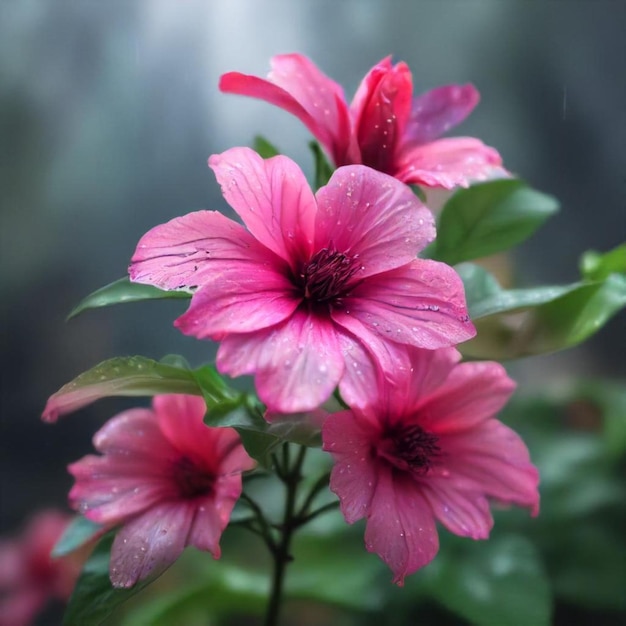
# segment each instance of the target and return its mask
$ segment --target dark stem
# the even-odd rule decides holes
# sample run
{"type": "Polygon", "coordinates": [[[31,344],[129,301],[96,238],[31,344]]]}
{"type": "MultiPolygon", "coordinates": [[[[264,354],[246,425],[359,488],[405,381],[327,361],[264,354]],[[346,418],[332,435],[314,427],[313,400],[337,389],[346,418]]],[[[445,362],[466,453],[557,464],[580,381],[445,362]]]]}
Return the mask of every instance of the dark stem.
{"type": "Polygon", "coordinates": [[[265,617],[265,626],[277,626],[282,602],[285,572],[287,564],[292,560],[290,549],[292,536],[299,523],[295,514],[297,489],[302,477],[301,471],[307,447],[301,446],[296,459],[292,466],[290,463],[289,444],[285,443],[283,447],[283,464],[279,471],[279,475],[285,486],[286,496],[283,521],[280,527],[280,539],[271,551],[274,559],[274,569],[271,594],[265,617]]]}

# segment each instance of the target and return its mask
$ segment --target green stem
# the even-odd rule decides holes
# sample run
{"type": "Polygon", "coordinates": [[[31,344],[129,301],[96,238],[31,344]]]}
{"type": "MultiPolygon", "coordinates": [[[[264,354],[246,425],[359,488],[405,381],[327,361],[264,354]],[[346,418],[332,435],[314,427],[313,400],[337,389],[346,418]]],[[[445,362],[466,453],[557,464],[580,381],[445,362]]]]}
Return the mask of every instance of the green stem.
{"type": "Polygon", "coordinates": [[[286,489],[286,497],[280,540],[272,551],[274,559],[274,571],[270,598],[265,617],[265,626],[277,626],[282,602],[285,572],[287,564],[293,559],[290,553],[291,540],[293,533],[299,524],[295,514],[297,490],[302,477],[301,471],[307,448],[301,445],[296,459],[291,467],[288,444],[284,443],[283,448],[283,466],[280,473],[286,489]]]}
{"type": "Polygon", "coordinates": [[[259,529],[249,528],[254,532],[260,535],[265,541],[269,549],[273,554],[276,549],[276,542],[275,542],[269,525],[259,505],[249,496],[244,491],[240,497],[243,502],[245,502],[254,514],[259,526],[259,529]]]}

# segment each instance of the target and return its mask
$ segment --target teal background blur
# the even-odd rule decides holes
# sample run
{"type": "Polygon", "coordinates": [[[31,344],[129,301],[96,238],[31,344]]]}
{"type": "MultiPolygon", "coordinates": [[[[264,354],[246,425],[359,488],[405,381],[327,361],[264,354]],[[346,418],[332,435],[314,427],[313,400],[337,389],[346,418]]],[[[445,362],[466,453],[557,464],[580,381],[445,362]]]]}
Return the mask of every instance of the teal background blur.
{"type": "MultiPolygon", "coordinates": [[[[260,132],[311,174],[312,164],[306,146],[310,134],[294,117],[261,102],[218,93],[218,76],[230,69],[265,76],[272,54],[299,51],[309,56],[351,96],[365,71],[388,54],[411,65],[416,92],[452,82],[473,82],[481,92],[483,102],[455,134],[476,136],[499,149],[508,168],[537,188],[560,198],[563,211],[516,252],[515,278],[530,284],[572,282],[578,278],[578,258],[585,249],[607,250],[624,240],[626,184],[626,83],[624,79],[626,3],[619,0],[424,0],[322,0],[303,2],[284,0],[135,0],[0,0],[0,110],[1,448],[1,532],[12,532],[35,508],[63,504],[71,483],[64,466],[91,451],[90,438],[97,427],[129,401],[106,400],[50,427],[38,421],[47,396],[83,370],[115,355],[140,354],[155,358],[181,352],[195,365],[213,358],[214,346],[181,336],[171,322],[183,309],[181,302],[145,303],[89,312],[66,324],[63,318],[84,295],[124,275],[137,240],[149,227],[200,207],[228,211],[206,162],[208,155],[250,142],[260,132]]],[[[559,386],[579,376],[625,380],[623,314],[581,349],[514,364],[513,373],[529,390],[559,386]]]]}

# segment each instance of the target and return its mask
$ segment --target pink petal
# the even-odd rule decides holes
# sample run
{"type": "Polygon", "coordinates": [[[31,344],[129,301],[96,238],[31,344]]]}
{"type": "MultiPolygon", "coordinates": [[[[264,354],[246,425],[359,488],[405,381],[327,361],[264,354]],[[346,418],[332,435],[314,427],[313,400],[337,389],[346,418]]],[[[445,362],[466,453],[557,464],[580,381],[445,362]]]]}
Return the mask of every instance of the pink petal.
{"type": "Polygon", "coordinates": [[[89,461],[101,457],[85,457],[84,459],[68,466],[68,470],[74,477],[76,482],[69,494],[70,505],[92,521],[108,525],[114,525],[134,515],[149,509],[158,502],[176,496],[176,491],[161,479],[149,479],[144,476],[137,478],[137,474],[127,474],[135,468],[127,465],[117,468],[106,462],[100,463],[89,463],[89,461]],[[108,472],[111,468],[118,469],[118,473],[108,472]]]}
{"type": "Polygon", "coordinates": [[[440,436],[439,444],[445,455],[434,472],[442,478],[431,480],[447,480],[461,493],[470,492],[481,493],[504,504],[513,504],[530,508],[533,515],[538,514],[539,504],[539,494],[537,489],[539,478],[538,471],[530,461],[528,451],[522,439],[515,432],[494,418],[481,423],[468,432],[440,436]]]}
{"type": "Polygon", "coordinates": [[[238,434],[234,429],[225,427],[214,428],[206,426],[203,420],[206,412],[206,404],[202,398],[186,395],[161,395],[155,397],[153,401],[160,429],[173,447],[183,455],[193,460],[200,468],[204,468],[216,476],[252,469],[256,463],[245,452],[238,434]]]}
{"type": "Polygon", "coordinates": [[[316,208],[315,199],[303,173],[291,159],[281,156],[265,160],[250,148],[233,148],[209,158],[209,165],[214,171],[226,200],[240,216],[254,237],[297,270],[298,262],[310,257],[316,208]]]}
{"type": "Polygon", "coordinates": [[[123,526],[117,533],[111,551],[110,576],[113,586],[119,588],[128,588],[134,586],[139,580],[160,575],[166,569],[179,557],[185,547],[195,511],[194,504],[186,502],[169,502],[152,508],[123,526]]]}
{"type": "Polygon", "coordinates": [[[378,469],[376,459],[372,457],[372,444],[378,435],[376,425],[359,418],[351,411],[343,411],[329,416],[322,427],[323,449],[331,453],[335,461],[330,480],[330,488],[339,498],[342,513],[347,522],[351,524],[369,514],[371,501],[377,484],[378,469]]]}
{"type": "Polygon", "coordinates": [[[408,184],[416,184],[450,189],[457,186],[467,187],[472,183],[492,178],[495,167],[501,166],[501,158],[497,151],[487,146],[477,139],[469,138],[447,138],[404,149],[398,157],[398,167],[394,174],[399,179],[408,184]]]}
{"type": "Polygon", "coordinates": [[[244,268],[236,263],[231,266],[225,261],[219,271],[207,277],[205,283],[194,295],[188,310],[175,321],[175,325],[185,334],[202,339],[207,338],[219,340],[227,334],[249,332],[269,327],[283,321],[293,313],[301,301],[294,292],[293,284],[286,276],[287,271],[281,273],[271,266],[251,264],[244,268]]]}
{"type": "Polygon", "coordinates": [[[238,267],[242,273],[246,272],[252,263],[276,265],[278,259],[239,224],[216,212],[198,211],[174,219],[152,229],[142,237],[131,260],[129,272],[132,281],[156,286],[165,290],[184,289],[191,290],[202,285],[217,272],[223,269],[222,261],[228,260],[227,267],[238,267]]]}
{"type": "Polygon", "coordinates": [[[350,114],[355,127],[358,127],[360,120],[373,92],[383,76],[388,72],[392,70],[391,55],[383,59],[369,70],[358,86],[350,105],[350,114]]]}
{"type": "Polygon", "coordinates": [[[412,94],[412,78],[408,66],[403,62],[391,67],[388,57],[372,69],[364,79],[355,96],[351,109],[353,115],[354,127],[361,153],[362,163],[381,171],[391,173],[397,144],[401,141],[405,124],[410,114],[412,94]]]}
{"type": "Polygon", "coordinates": [[[415,98],[411,107],[410,120],[405,129],[404,143],[408,147],[426,143],[432,141],[463,121],[472,111],[481,99],[479,93],[472,84],[442,86],[427,92],[415,98]]]}
{"type": "Polygon", "coordinates": [[[171,446],[161,431],[153,411],[149,409],[136,408],[124,411],[108,421],[93,437],[94,446],[100,453],[111,454],[120,453],[124,457],[146,457],[158,458],[172,451],[171,446]]]}
{"type": "Polygon", "coordinates": [[[302,310],[297,312],[285,322],[275,327],[254,333],[226,336],[218,349],[217,361],[218,369],[233,376],[256,372],[255,382],[259,396],[271,412],[294,413],[316,408],[331,395],[343,373],[344,365],[333,322],[322,317],[302,310]]]}
{"type": "Polygon", "coordinates": [[[276,55],[271,61],[272,70],[268,76],[268,80],[235,72],[227,73],[221,77],[219,87],[221,91],[258,98],[283,109],[294,115],[304,123],[310,131],[329,151],[338,164],[342,163],[348,144],[350,130],[347,107],[342,88],[318,69],[310,60],[300,54],[276,55]]]}
{"type": "Polygon", "coordinates": [[[457,490],[454,484],[444,478],[423,480],[423,493],[430,505],[437,519],[451,532],[457,535],[469,537],[476,540],[487,539],[493,524],[493,520],[487,498],[480,492],[457,490]]]}
{"type": "Polygon", "coordinates": [[[200,550],[208,551],[217,559],[221,554],[219,543],[222,533],[229,521],[234,506],[242,491],[242,485],[241,474],[226,476],[221,476],[216,482],[214,494],[204,500],[198,501],[196,513],[188,540],[188,544],[193,546],[200,550]]]}
{"type": "Polygon", "coordinates": [[[508,377],[505,369],[497,362],[472,362],[459,364],[451,370],[446,380],[437,391],[429,395],[425,390],[423,394],[422,407],[424,417],[420,419],[421,426],[428,431],[437,434],[452,433],[473,429],[478,424],[492,417],[505,406],[516,386],[515,382],[508,377]]]}
{"type": "Polygon", "coordinates": [[[429,563],[437,553],[439,545],[434,516],[419,487],[409,476],[399,473],[393,473],[389,467],[381,466],[378,475],[378,482],[371,503],[371,511],[367,521],[365,536],[365,544],[368,551],[377,553],[391,569],[394,575],[393,582],[402,587],[406,575],[410,574],[429,563]]]}
{"type": "Polygon", "coordinates": [[[165,394],[154,397],[153,402],[156,422],[160,431],[169,443],[177,452],[185,454],[198,449],[209,455],[211,451],[212,431],[203,422],[207,409],[205,401],[202,397],[183,394],[165,394]],[[205,450],[205,446],[209,446],[209,450],[205,450]]]}
{"type": "Polygon", "coordinates": [[[400,377],[411,369],[405,346],[386,341],[366,327],[355,317],[340,311],[333,311],[333,319],[349,332],[338,333],[339,341],[346,366],[339,387],[342,398],[352,408],[378,407],[385,403],[381,399],[381,390],[386,390],[389,386],[386,379],[400,377]]]}
{"type": "MultiPolygon", "coordinates": [[[[445,264],[428,260],[417,259],[398,269],[371,277],[353,290],[350,296],[344,299],[345,312],[359,319],[363,325],[386,340],[428,349],[434,349],[451,346],[472,338],[476,332],[467,314],[463,284],[456,272],[445,264]]],[[[333,318],[339,323],[344,324],[334,313],[333,318]]]]}
{"type": "MultiPolygon", "coordinates": [[[[418,410],[424,403],[424,399],[439,389],[461,358],[460,353],[454,348],[443,348],[435,350],[426,350],[407,346],[406,350],[409,360],[409,366],[403,370],[391,371],[388,376],[390,380],[385,390],[389,401],[385,412],[390,415],[410,415],[418,410]],[[406,375],[409,370],[411,375],[406,375]]],[[[426,419],[420,414],[420,425],[426,419]]]]}
{"type": "Polygon", "coordinates": [[[407,187],[392,177],[363,166],[356,165],[339,168],[332,176],[327,186],[321,188],[317,193],[318,210],[315,227],[315,250],[332,247],[339,251],[357,257],[362,269],[354,277],[354,281],[406,264],[415,258],[416,254],[435,238],[435,230],[433,216],[407,187]]]}

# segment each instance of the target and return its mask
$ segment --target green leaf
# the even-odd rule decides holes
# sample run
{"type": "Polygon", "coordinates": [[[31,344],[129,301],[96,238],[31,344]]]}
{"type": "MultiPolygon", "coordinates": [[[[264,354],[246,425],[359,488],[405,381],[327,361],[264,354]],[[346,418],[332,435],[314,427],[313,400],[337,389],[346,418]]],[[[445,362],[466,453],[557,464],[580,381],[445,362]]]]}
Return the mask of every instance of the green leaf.
{"type": "Polygon", "coordinates": [[[67,527],[60,538],[55,545],[51,553],[52,558],[64,556],[70,553],[102,535],[104,531],[104,527],[81,516],[77,516],[67,527]]]}
{"type": "Polygon", "coordinates": [[[262,158],[266,159],[271,158],[280,154],[279,150],[271,143],[267,139],[260,135],[256,135],[253,141],[253,148],[262,158]]]}
{"type": "Polygon", "coordinates": [[[129,277],[124,277],[95,291],[80,302],[70,313],[67,318],[68,320],[89,309],[104,307],[122,303],[156,299],[188,299],[192,296],[191,292],[179,290],[175,290],[165,291],[153,286],[130,282],[129,277]]]}
{"type": "Polygon", "coordinates": [[[327,184],[334,170],[328,161],[318,142],[314,141],[310,141],[309,146],[313,154],[315,170],[314,185],[315,190],[327,184]]]}
{"type": "Polygon", "coordinates": [[[445,205],[438,221],[437,238],[430,254],[432,258],[452,265],[507,250],[528,238],[545,220],[556,212],[559,206],[556,199],[529,188],[523,181],[515,179],[500,179],[479,184],[457,191],[445,205]]]}
{"type": "Polygon", "coordinates": [[[477,327],[477,337],[461,346],[462,353],[473,358],[507,359],[534,354],[552,352],[577,345],[595,333],[614,315],[626,305],[626,277],[613,273],[603,281],[581,282],[565,286],[551,286],[526,289],[503,290],[492,275],[477,265],[463,263],[457,269],[464,283],[470,316],[477,327]]]}
{"type": "Polygon", "coordinates": [[[205,419],[205,423],[210,426],[232,427],[237,430],[249,455],[265,467],[271,467],[272,463],[271,454],[278,445],[286,441],[310,447],[321,447],[320,424],[314,418],[308,415],[296,415],[285,418],[279,419],[272,423],[268,423],[263,417],[263,407],[253,396],[242,396],[229,402],[225,402],[209,411],[205,419]]]}
{"type": "Polygon", "coordinates": [[[173,393],[203,395],[194,374],[189,370],[180,368],[139,356],[112,358],[81,374],[50,397],[42,415],[44,421],[55,422],[60,416],[86,406],[99,399],[111,396],[151,396],[164,393],[173,393]]]}
{"type": "Polygon", "coordinates": [[[100,541],[85,564],[66,609],[63,626],[93,626],[102,623],[118,606],[138,593],[153,581],[145,580],[138,583],[130,589],[113,589],[109,577],[109,568],[110,552],[114,537],[112,533],[100,541]]]}
{"type": "Polygon", "coordinates": [[[549,626],[552,610],[549,583],[537,550],[531,542],[519,535],[508,535],[493,538],[486,542],[469,542],[465,540],[458,550],[442,551],[424,572],[433,595],[440,603],[477,626],[549,626]]]}
{"type": "Polygon", "coordinates": [[[606,253],[601,253],[594,251],[588,251],[582,256],[580,266],[581,272],[584,278],[591,280],[602,280],[608,277],[612,273],[626,274],[626,242],[606,253]]]}

